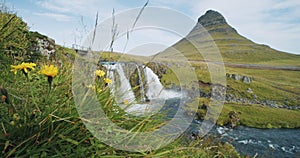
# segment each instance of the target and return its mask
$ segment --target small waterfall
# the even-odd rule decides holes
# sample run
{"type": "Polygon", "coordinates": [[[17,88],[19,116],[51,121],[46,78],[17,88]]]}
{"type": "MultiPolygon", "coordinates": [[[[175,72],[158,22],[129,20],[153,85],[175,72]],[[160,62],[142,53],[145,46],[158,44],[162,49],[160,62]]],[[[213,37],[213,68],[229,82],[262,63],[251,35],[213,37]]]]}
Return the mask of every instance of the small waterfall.
{"type": "Polygon", "coordinates": [[[141,102],[145,102],[146,98],[145,100],[145,95],[144,84],[143,84],[141,72],[137,64],[136,63],[136,68],[138,73],[139,81],[139,85],[141,98],[141,102]]]}
{"type": "Polygon", "coordinates": [[[138,116],[139,115],[144,115],[153,114],[159,111],[165,104],[165,100],[172,98],[180,97],[180,93],[170,90],[165,90],[158,77],[149,67],[143,66],[143,71],[140,70],[138,65],[134,65],[133,69],[130,68],[130,63],[115,63],[111,66],[109,62],[108,64],[103,64],[107,69],[107,75],[113,82],[109,85],[111,90],[111,94],[115,97],[116,101],[120,107],[124,109],[127,113],[138,116]],[[140,102],[136,102],[136,98],[130,83],[129,78],[127,78],[125,73],[124,68],[128,68],[129,75],[131,71],[135,71],[135,68],[137,69],[137,74],[139,79],[138,82],[139,85],[141,98],[140,102]],[[144,73],[144,82],[142,77],[142,73],[144,73]],[[146,102],[146,96],[149,101],[146,102]]]}
{"type": "Polygon", "coordinates": [[[117,90],[116,88],[117,98],[117,99],[119,103],[124,103],[125,101],[129,103],[127,104],[133,103],[131,102],[135,101],[135,96],[132,90],[132,88],[130,84],[128,79],[126,77],[123,69],[121,64],[116,64],[116,70],[119,75],[120,82],[120,86],[117,90]]]}
{"type": "Polygon", "coordinates": [[[160,81],[158,77],[150,68],[146,67],[145,66],[144,72],[145,70],[146,86],[146,95],[150,100],[155,99],[161,98],[161,95],[162,97],[164,91],[163,90],[163,86],[160,82],[160,81]]]}

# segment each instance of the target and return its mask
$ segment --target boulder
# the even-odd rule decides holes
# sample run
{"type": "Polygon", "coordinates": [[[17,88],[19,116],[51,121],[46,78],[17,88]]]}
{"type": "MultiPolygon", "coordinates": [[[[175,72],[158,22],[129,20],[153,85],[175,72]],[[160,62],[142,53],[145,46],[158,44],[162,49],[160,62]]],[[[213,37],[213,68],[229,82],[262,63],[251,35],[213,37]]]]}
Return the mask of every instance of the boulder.
{"type": "Polygon", "coordinates": [[[233,74],[232,73],[231,78],[235,80],[240,80],[240,76],[237,74],[233,74]]]}
{"type": "Polygon", "coordinates": [[[247,88],[247,92],[252,94],[253,92],[251,88],[247,88]]]}
{"type": "Polygon", "coordinates": [[[55,48],[55,41],[52,39],[48,37],[40,38],[39,37],[35,40],[37,40],[36,50],[40,52],[42,55],[47,57],[48,59],[55,56],[56,51],[55,48]]]}
{"type": "Polygon", "coordinates": [[[249,84],[251,83],[251,78],[247,76],[243,76],[242,79],[243,82],[249,84]]]}

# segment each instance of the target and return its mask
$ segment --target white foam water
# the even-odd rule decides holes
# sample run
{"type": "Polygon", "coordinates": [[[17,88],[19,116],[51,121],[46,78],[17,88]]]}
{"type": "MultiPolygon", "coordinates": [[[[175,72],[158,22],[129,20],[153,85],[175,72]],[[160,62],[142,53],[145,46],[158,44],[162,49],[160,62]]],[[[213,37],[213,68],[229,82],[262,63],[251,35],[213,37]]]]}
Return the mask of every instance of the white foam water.
{"type": "Polygon", "coordinates": [[[143,86],[144,84],[142,80],[142,76],[140,71],[137,65],[135,66],[137,70],[139,79],[141,98],[141,100],[136,100],[136,97],[130,84],[129,80],[126,76],[124,71],[123,66],[126,66],[126,63],[121,64],[116,62],[113,66],[105,66],[109,70],[108,75],[114,82],[110,85],[111,91],[120,107],[124,109],[128,113],[136,116],[154,114],[160,110],[164,106],[167,99],[178,98],[182,97],[181,93],[171,90],[165,90],[158,77],[149,67],[145,67],[143,72],[145,77],[145,87],[143,86]],[[118,75],[118,80],[114,73],[116,71],[118,75]],[[119,86],[115,86],[118,82],[119,86]],[[147,103],[145,95],[148,99],[147,103]]]}

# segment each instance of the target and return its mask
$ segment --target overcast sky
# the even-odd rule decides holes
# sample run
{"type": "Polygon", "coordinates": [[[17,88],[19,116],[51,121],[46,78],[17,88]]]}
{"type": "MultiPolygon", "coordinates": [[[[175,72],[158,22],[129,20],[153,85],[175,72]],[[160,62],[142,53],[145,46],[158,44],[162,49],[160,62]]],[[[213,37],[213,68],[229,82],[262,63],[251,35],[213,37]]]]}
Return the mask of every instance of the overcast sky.
{"type": "MultiPolygon", "coordinates": [[[[249,1],[233,0],[150,0],[148,6],[163,7],[170,8],[183,13],[195,21],[208,10],[211,9],[218,11],[224,16],[229,24],[233,27],[242,35],[257,43],[269,45],[273,48],[283,51],[296,54],[300,54],[300,0],[253,0],[249,1]]],[[[40,32],[56,40],[56,43],[64,46],[71,47],[73,43],[81,44],[84,38],[93,28],[96,12],[99,11],[99,22],[110,17],[114,8],[116,14],[125,10],[141,7],[145,4],[146,0],[6,0],[6,4],[14,9],[13,10],[27,22],[31,30],[40,32]]],[[[161,32],[152,30],[151,35],[159,40],[155,42],[151,42],[167,47],[182,38],[172,35],[167,36],[161,32]]],[[[130,49],[136,49],[143,46],[135,45],[130,46],[130,49]]]]}

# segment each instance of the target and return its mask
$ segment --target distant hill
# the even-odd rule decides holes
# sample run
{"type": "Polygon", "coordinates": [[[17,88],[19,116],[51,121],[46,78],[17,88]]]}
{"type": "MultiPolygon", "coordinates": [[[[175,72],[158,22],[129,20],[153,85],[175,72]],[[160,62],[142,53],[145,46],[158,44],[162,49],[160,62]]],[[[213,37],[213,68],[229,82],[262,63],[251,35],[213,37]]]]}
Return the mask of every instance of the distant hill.
{"type": "Polygon", "coordinates": [[[201,51],[211,51],[213,42],[217,45],[225,62],[240,63],[254,63],[267,64],[274,63],[277,65],[295,65],[299,67],[300,55],[291,54],[273,49],[266,45],[258,44],[246,38],[241,35],[232,27],[228,24],[223,16],[218,12],[212,10],[208,10],[205,14],[198,19],[198,22],[188,35],[183,39],[164,51],[157,54],[160,57],[176,57],[175,49],[179,51],[183,54],[190,60],[203,60],[203,56],[199,55],[198,50],[188,41],[195,41],[197,44],[201,51]]]}

